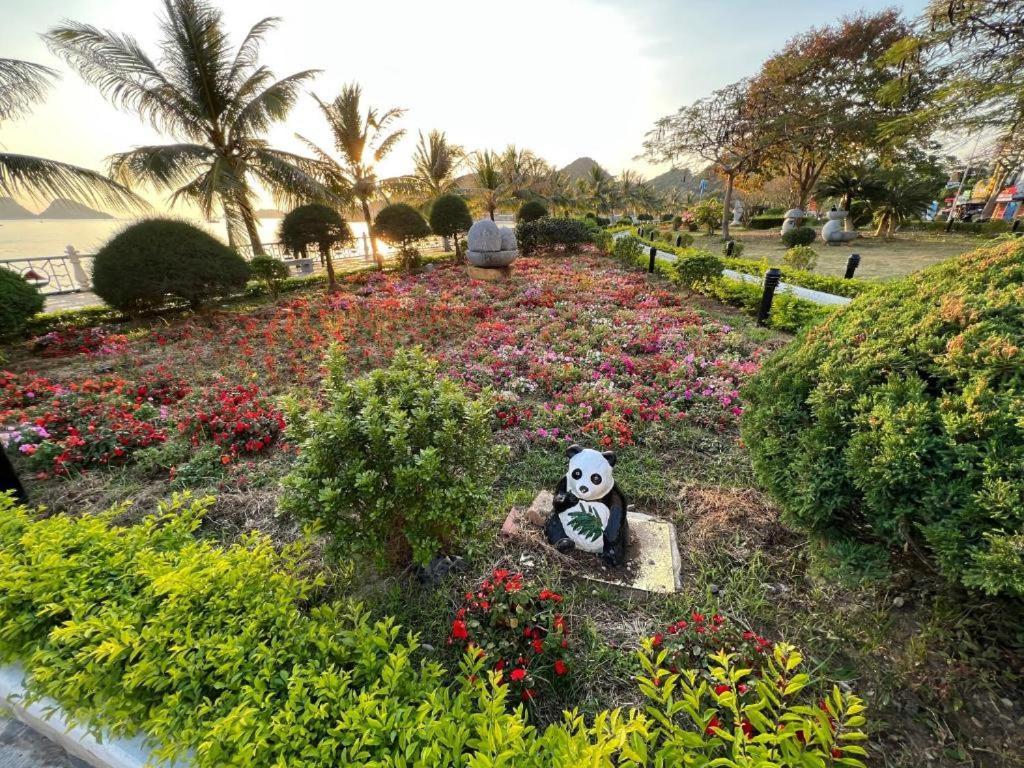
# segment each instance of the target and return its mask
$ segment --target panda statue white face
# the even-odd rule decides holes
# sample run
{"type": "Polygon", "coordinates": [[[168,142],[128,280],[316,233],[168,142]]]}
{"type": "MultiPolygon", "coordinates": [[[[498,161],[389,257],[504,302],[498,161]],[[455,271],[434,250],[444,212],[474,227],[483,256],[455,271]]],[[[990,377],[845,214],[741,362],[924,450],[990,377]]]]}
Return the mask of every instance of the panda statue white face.
{"type": "Polygon", "coordinates": [[[577,498],[587,501],[594,501],[607,495],[613,488],[612,464],[608,457],[595,449],[583,449],[570,457],[569,468],[567,475],[567,487],[577,498]]]}

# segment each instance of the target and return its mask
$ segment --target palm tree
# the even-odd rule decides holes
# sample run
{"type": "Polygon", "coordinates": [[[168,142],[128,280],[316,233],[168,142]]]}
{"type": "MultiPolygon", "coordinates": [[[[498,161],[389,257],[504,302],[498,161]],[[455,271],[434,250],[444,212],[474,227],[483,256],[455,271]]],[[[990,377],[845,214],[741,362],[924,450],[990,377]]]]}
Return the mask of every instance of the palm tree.
{"type": "Polygon", "coordinates": [[[498,157],[498,166],[505,185],[507,196],[515,200],[528,200],[536,197],[536,186],[551,171],[546,162],[527,149],[519,149],[510,143],[498,157]]]}
{"type": "Polygon", "coordinates": [[[234,246],[244,229],[255,253],[263,253],[255,218],[253,181],[263,184],[281,202],[324,197],[327,191],[304,169],[305,159],[270,147],[262,136],[272,124],[285,119],[303,87],[317,72],[309,69],[278,80],[268,67],[258,64],[259,49],[266,33],[277,25],[278,18],[266,18],[254,25],[236,50],[230,45],[221,12],[204,0],[164,0],[164,14],[160,21],[162,55],[158,61],[147,55],[133,38],[72,21],[52,29],[45,37],[50,47],[117,106],[135,112],[179,143],[145,146],[111,156],[111,174],[126,185],[141,184],[171,191],[171,203],[193,203],[210,219],[218,206],[222,208],[230,241],[234,246]]]}
{"type": "Polygon", "coordinates": [[[560,209],[563,215],[567,215],[577,206],[577,195],[572,181],[568,175],[561,171],[553,171],[545,178],[543,186],[543,196],[555,210],[560,209]]]}
{"type": "MultiPolygon", "coordinates": [[[[101,174],[84,168],[34,156],[0,152],[0,193],[9,197],[24,196],[38,200],[48,200],[59,197],[68,198],[84,203],[124,210],[145,208],[145,203],[130,191],[101,174]]],[[[52,69],[26,61],[0,58],[0,125],[28,114],[33,106],[43,100],[45,93],[56,73],[52,69]]]]}
{"type": "Polygon", "coordinates": [[[419,140],[413,156],[414,164],[413,179],[418,191],[426,197],[428,201],[451,191],[455,183],[455,174],[465,157],[465,152],[461,146],[450,143],[444,131],[431,130],[427,138],[419,131],[419,140]]]}
{"type": "Polygon", "coordinates": [[[405,129],[390,131],[391,125],[406,112],[401,108],[392,108],[382,111],[369,106],[364,113],[361,109],[361,85],[351,83],[343,87],[339,95],[332,102],[325,102],[313,95],[331,130],[338,160],[302,135],[297,135],[315,155],[318,175],[324,180],[328,189],[338,197],[358,200],[367,226],[373,256],[378,268],[383,267],[372,225],[370,202],[390,190],[398,191],[409,184],[408,176],[379,180],[376,173],[376,165],[388,155],[405,135],[405,129]]]}
{"type": "Polygon", "coordinates": [[[598,213],[608,214],[616,202],[616,192],[613,178],[598,166],[594,164],[580,186],[584,190],[585,200],[598,213]]]}
{"type": "Polygon", "coordinates": [[[885,183],[872,168],[864,167],[855,167],[851,166],[838,171],[823,180],[817,187],[817,194],[823,197],[828,197],[840,199],[842,208],[849,214],[844,221],[844,229],[849,230],[852,226],[853,213],[851,209],[855,200],[870,200],[882,194],[885,188],[885,183]]]}
{"type": "Polygon", "coordinates": [[[875,237],[883,235],[888,238],[894,235],[897,225],[908,218],[921,215],[926,212],[934,199],[934,188],[931,182],[916,180],[906,180],[896,175],[890,175],[880,186],[870,201],[878,221],[875,237]]]}
{"type": "Polygon", "coordinates": [[[497,208],[506,198],[504,182],[499,166],[498,157],[491,150],[484,150],[473,154],[471,162],[476,184],[475,194],[493,222],[497,208]]]}

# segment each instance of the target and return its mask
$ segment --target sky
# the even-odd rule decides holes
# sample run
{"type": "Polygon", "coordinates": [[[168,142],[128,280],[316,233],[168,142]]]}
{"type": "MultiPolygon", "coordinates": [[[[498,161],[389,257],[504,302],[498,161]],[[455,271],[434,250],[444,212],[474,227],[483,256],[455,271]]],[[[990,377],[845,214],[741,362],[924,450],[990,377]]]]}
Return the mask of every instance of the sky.
{"type": "MultiPolygon", "coordinates": [[[[665,169],[634,159],[654,120],[725,85],[756,72],[762,61],[804,29],[833,22],[843,15],[896,5],[911,19],[922,10],[925,0],[892,3],[881,0],[731,0],[518,0],[501,3],[484,0],[290,0],[219,0],[229,31],[239,40],[253,23],[268,15],[283,18],[265,42],[263,59],[280,77],[309,67],[323,70],[309,90],[328,100],[347,82],[360,82],[367,105],[408,109],[400,124],[409,134],[379,169],[384,176],[409,172],[417,131],[439,128],[468,150],[503,147],[510,143],[531,149],[558,167],[582,156],[591,156],[613,173],[632,167],[649,177],[665,169]]],[[[108,155],[142,144],[170,142],[134,115],[120,112],[48,50],[38,35],[67,18],[134,36],[152,56],[156,55],[158,0],[0,0],[0,56],[34,61],[56,68],[63,76],[30,117],[0,126],[0,145],[5,151],[43,156],[102,170],[108,155]]],[[[296,132],[329,147],[329,133],[310,96],[304,96],[287,121],[272,130],[268,139],[281,150],[302,151],[296,132]]],[[[163,194],[146,195],[159,204],[163,194]]]]}

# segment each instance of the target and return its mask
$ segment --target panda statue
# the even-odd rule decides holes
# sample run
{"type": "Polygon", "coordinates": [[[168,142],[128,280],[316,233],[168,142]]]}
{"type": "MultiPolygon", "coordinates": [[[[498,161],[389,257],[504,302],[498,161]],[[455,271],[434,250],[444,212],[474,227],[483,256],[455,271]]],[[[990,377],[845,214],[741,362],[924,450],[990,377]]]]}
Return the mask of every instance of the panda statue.
{"type": "Polygon", "coordinates": [[[613,452],[602,452],[573,445],[566,451],[569,458],[569,469],[557,486],[554,496],[552,514],[544,527],[548,542],[562,553],[575,548],[600,555],[607,566],[621,566],[625,561],[628,542],[627,501],[614,482],[612,470],[617,458],[613,452]]]}

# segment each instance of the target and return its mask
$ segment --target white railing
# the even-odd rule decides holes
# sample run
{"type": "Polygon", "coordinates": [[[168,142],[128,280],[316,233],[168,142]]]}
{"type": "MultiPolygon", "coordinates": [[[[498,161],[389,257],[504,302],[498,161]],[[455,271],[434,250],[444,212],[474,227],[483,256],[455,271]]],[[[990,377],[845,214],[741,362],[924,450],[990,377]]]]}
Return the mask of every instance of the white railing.
{"type": "Polygon", "coordinates": [[[30,284],[34,285],[45,295],[55,295],[88,291],[91,285],[91,273],[93,256],[80,254],[73,247],[68,245],[63,256],[16,258],[0,259],[0,267],[9,269],[23,276],[30,284]]]}

